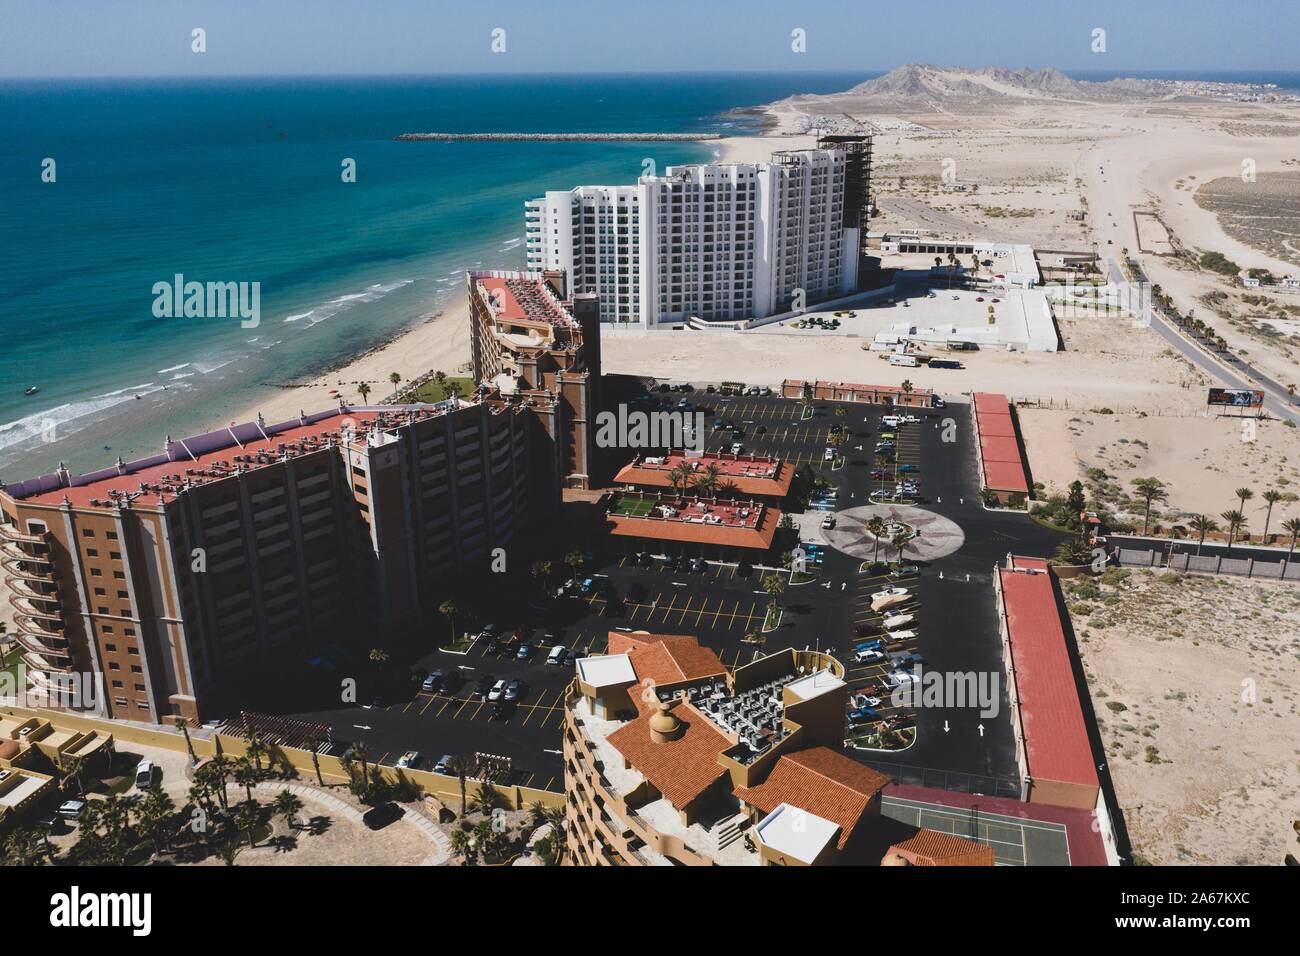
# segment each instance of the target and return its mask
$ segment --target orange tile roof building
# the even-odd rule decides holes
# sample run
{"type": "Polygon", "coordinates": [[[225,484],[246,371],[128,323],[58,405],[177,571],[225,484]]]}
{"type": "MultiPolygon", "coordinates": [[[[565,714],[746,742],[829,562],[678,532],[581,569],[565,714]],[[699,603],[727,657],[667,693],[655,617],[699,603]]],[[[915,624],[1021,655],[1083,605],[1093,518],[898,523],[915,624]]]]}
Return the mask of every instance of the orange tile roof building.
{"type": "Polygon", "coordinates": [[[825,381],[812,381],[785,379],[782,385],[782,397],[797,399],[807,397],[822,400],[891,405],[906,407],[932,407],[934,398],[933,390],[925,388],[914,388],[906,390],[898,386],[872,385],[825,381]]]}
{"type": "Polygon", "coordinates": [[[888,865],[938,866],[993,866],[995,855],[992,848],[950,834],[923,829],[912,837],[890,847],[883,864],[888,865]]]}
{"type": "Polygon", "coordinates": [[[995,582],[1018,763],[1023,783],[1023,800],[1091,811],[1097,807],[1100,791],[1097,769],[1054,585],[1054,576],[1043,559],[1015,557],[997,571],[995,582]]]}
{"type": "Polygon", "coordinates": [[[972,406],[976,432],[976,444],[982,479],[982,487],[993,492],[1001,503],[1006,504],[1014,494],[1028,499],[1030,488],[1027,469],[1017,436],[1010,403],[1005,395],[993,393],[976,393],[973,397],[972,406]]]}
{"type": "Polygon", "coordinates": [[[759,501],[772,505],[782,505],[790,491],[794,476],[794,465],[771,456],[737,455],[722,453],[689,454],[680,450],[661,456],[637,456],[614,476],[614,483],[635,490],[653,493],[678,490],[684,493],[696,488],[702,479],[712,481],[712,487],[702,490],[705,495],[721,493],[722,497],[736,497],[759,501]],[[674,471],[684,466],[691,471],[685,481],[674,482],[674,471]]]}
{"type": "Polygon", "coordinates": [[[81,709],[105,716],[158,722],[176,714],[198,722],[219,712],[242,670],[279,648],[328,640],[331,633],[350,624],[396,624],[420,617],[422,594],[451,570],[509,541],[533,519],[557,511],[560,491],[553,474],[554,451],[527,408],[531,400],[467,402],[452,398],[437,405],[340,407],[276,424],[260,419],[167,443],[159,455],[79,476],[64,470],[0,488],[0,555],[28,678],[49,706],[81,709]],[[103,675],[103,693],[92,698],[73,678],[85,674],[103,675]]]}
{"type": "Polygon", "coordinates": [[[497,394],[530,396],[540,400],[531,406],[557,450],[557,466],[563,487],[589,489],[595,464],[595,434],[601,374],[600,317],[596,295],[589,293],[566,298],[564,272],[472,271],[467,274],[473,376],[475,382],[497,394]]]}
{"type": "Polygon", "coordinates": [[[565,698],[564,752],[566,804],[564,862],[570,865],[823,865],[880,862],[879,834],[887,829],[880,816],[881,792],[890,780],[841,753],[848,691],[839,662],[824,653],[786,649],[728,672],[716,655],[691,637],[612,632],[607,654],[578,659],[575,680],[565,698]]]}
{"type": "Polygon", "coordinates": [[[630,549],[648,548],[655,552],[724,559],[742,557],[754,560],[766,554],[772,549],[782,514],[780,510],[759,502],[625,492],[611,495],[604,529],[613,537],[624,540],[630,549]]]}

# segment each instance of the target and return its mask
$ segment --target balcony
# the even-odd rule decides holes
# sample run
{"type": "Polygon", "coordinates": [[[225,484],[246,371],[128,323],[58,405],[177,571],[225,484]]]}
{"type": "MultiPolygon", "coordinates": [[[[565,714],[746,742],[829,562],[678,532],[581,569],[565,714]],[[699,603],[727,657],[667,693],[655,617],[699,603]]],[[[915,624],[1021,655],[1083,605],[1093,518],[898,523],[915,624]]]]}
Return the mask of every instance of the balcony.
{"type": "Polygon", "coordinates": [[[0,541],[28,544],[44,544],[46,540],[46,533],[36,534],[23,533],[16,525],[4,521],[0,526],[0,541]]]}
{"type": "Polygon", "coordinates": [[[71,659],[65,664],[56,664],[48,660],[42,654],[24,651],[22,659],[30,675],[35,678],[37,673],[49,673],[63,674],[72,672],[71,659]]]}
{"type": "Polygon", "coordinates": [[[20,615],[62,622],[62,612],[57,593],[47,594],[36,592],[23,582],[15,582],[11,587],[12,592],[9,596],[9,603],[20,615]]]}
{"type": "MultiPolygon", "coordinates": [[[[13,635],[19,645],[25,650],[35,655],[59,661],[59,666],[71,666],[72,655],[65,639],[59,637],[59,644],[47,643],[35,634],[20,630],[13,635]]],[[[53,637],[45,640],[54,641],[53,637]]]]}
{"type": "MultiPolygon", "coordinates": [[[[21,610],[15,617],[15,625],[21,630],[44,639],[49,638],[62,639],[64,635],[61,627],[52,627],[39,618],[21,610]]],[[[10,595],[10,603],[16,608],[20,608],[20,604],[10,595]]]]}

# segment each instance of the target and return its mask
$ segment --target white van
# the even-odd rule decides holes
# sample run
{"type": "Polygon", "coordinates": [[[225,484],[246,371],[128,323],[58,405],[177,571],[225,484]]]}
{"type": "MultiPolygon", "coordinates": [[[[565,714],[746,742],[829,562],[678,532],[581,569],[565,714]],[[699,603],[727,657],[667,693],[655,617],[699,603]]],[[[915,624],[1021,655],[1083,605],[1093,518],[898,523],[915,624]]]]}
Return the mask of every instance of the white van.
{"type": "Polygon", "coordinates": [[[150,786],[153,782],[154,770],[154,766],[151,761],[146,759],[141,761],[137,766],[135,774],[135,785],[137,788],[144,789],[150,786]]]}
{"type": "Polygon", "coordinates": [[[565,661],[567,654],[567,648],[561,645],[557,645],[551,649],[548,655],[546,663],[549,665],[562,665],[565,661]]]}
{"type": "Polygon", "coordinates": [[[913,367],[918,367],[919,363],[915,355],[901,354],[896,353],[889,356],[889,364],[896,366],[913,367]]]}

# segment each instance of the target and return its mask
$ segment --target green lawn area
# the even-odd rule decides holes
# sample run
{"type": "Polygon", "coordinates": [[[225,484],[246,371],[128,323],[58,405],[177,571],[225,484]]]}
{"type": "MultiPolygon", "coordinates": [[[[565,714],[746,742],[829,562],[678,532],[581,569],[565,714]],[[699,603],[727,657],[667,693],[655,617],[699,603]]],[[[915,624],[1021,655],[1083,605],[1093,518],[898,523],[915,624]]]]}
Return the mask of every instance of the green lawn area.
{"type": "Polygon", "coordinates": [[[20,661],[22,651],[21,647],[15,644],[12,650],[0,656],[0,671],[9,675],[9,686],[18,688],[18,676],[17,672],[20,661]]]}
{"type": "Polygon", "coordinates": [[[633,498],[620,498],[613,508],[614,513],[621,516],[645,516],[650,514],[655,504],[654,500],[633,498]]]}
{"type": "Polygon", "coordinates": [[[413,401],[423,403],[434,403],[442,401],[448,397],[446,389],[451,383],[457,383],[460,387],[461,396],[467,398],[474,394],[474,386],[472,378],[466,377],[453,377],[449,376],[441,386],[434,380],[428,381],[417,389],[413,401]]]}

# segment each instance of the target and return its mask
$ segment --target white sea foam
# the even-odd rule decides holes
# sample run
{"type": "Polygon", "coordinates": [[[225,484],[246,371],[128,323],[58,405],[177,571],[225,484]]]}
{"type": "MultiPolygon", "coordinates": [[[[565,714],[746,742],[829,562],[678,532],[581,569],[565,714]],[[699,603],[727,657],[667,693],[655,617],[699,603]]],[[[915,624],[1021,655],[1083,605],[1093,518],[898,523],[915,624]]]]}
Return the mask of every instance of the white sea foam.
{"type": "Polygon", "coordinates": [[[336,315],[358,302],[372,302],[382,298],[391,292],[411,284],[416,279],[408,278],[389,283],[376,283],[369,286],[362,292],[341,295],[306,312],[287,316],[282,322],[291,323],[304,319],[308,320],[307,327],[311,327],[336,315]]]}
{"type": "Polygon", "coordinates": [[[189,367],[190,363],[188,362],[158,370],[158,374],[163,374],[180,370],[189,367]]]}
{"type": "Polygon", "coordinates": [[[150,382],[104,393],[82,401],[66,403],[0,425],[0,449],[6,449],[49,435],[59,438],[78,431],[89,423],[86,419],[115,407],[134,400],[136,395],[148,395],[163,390],[163,385],[150,382]]]}

